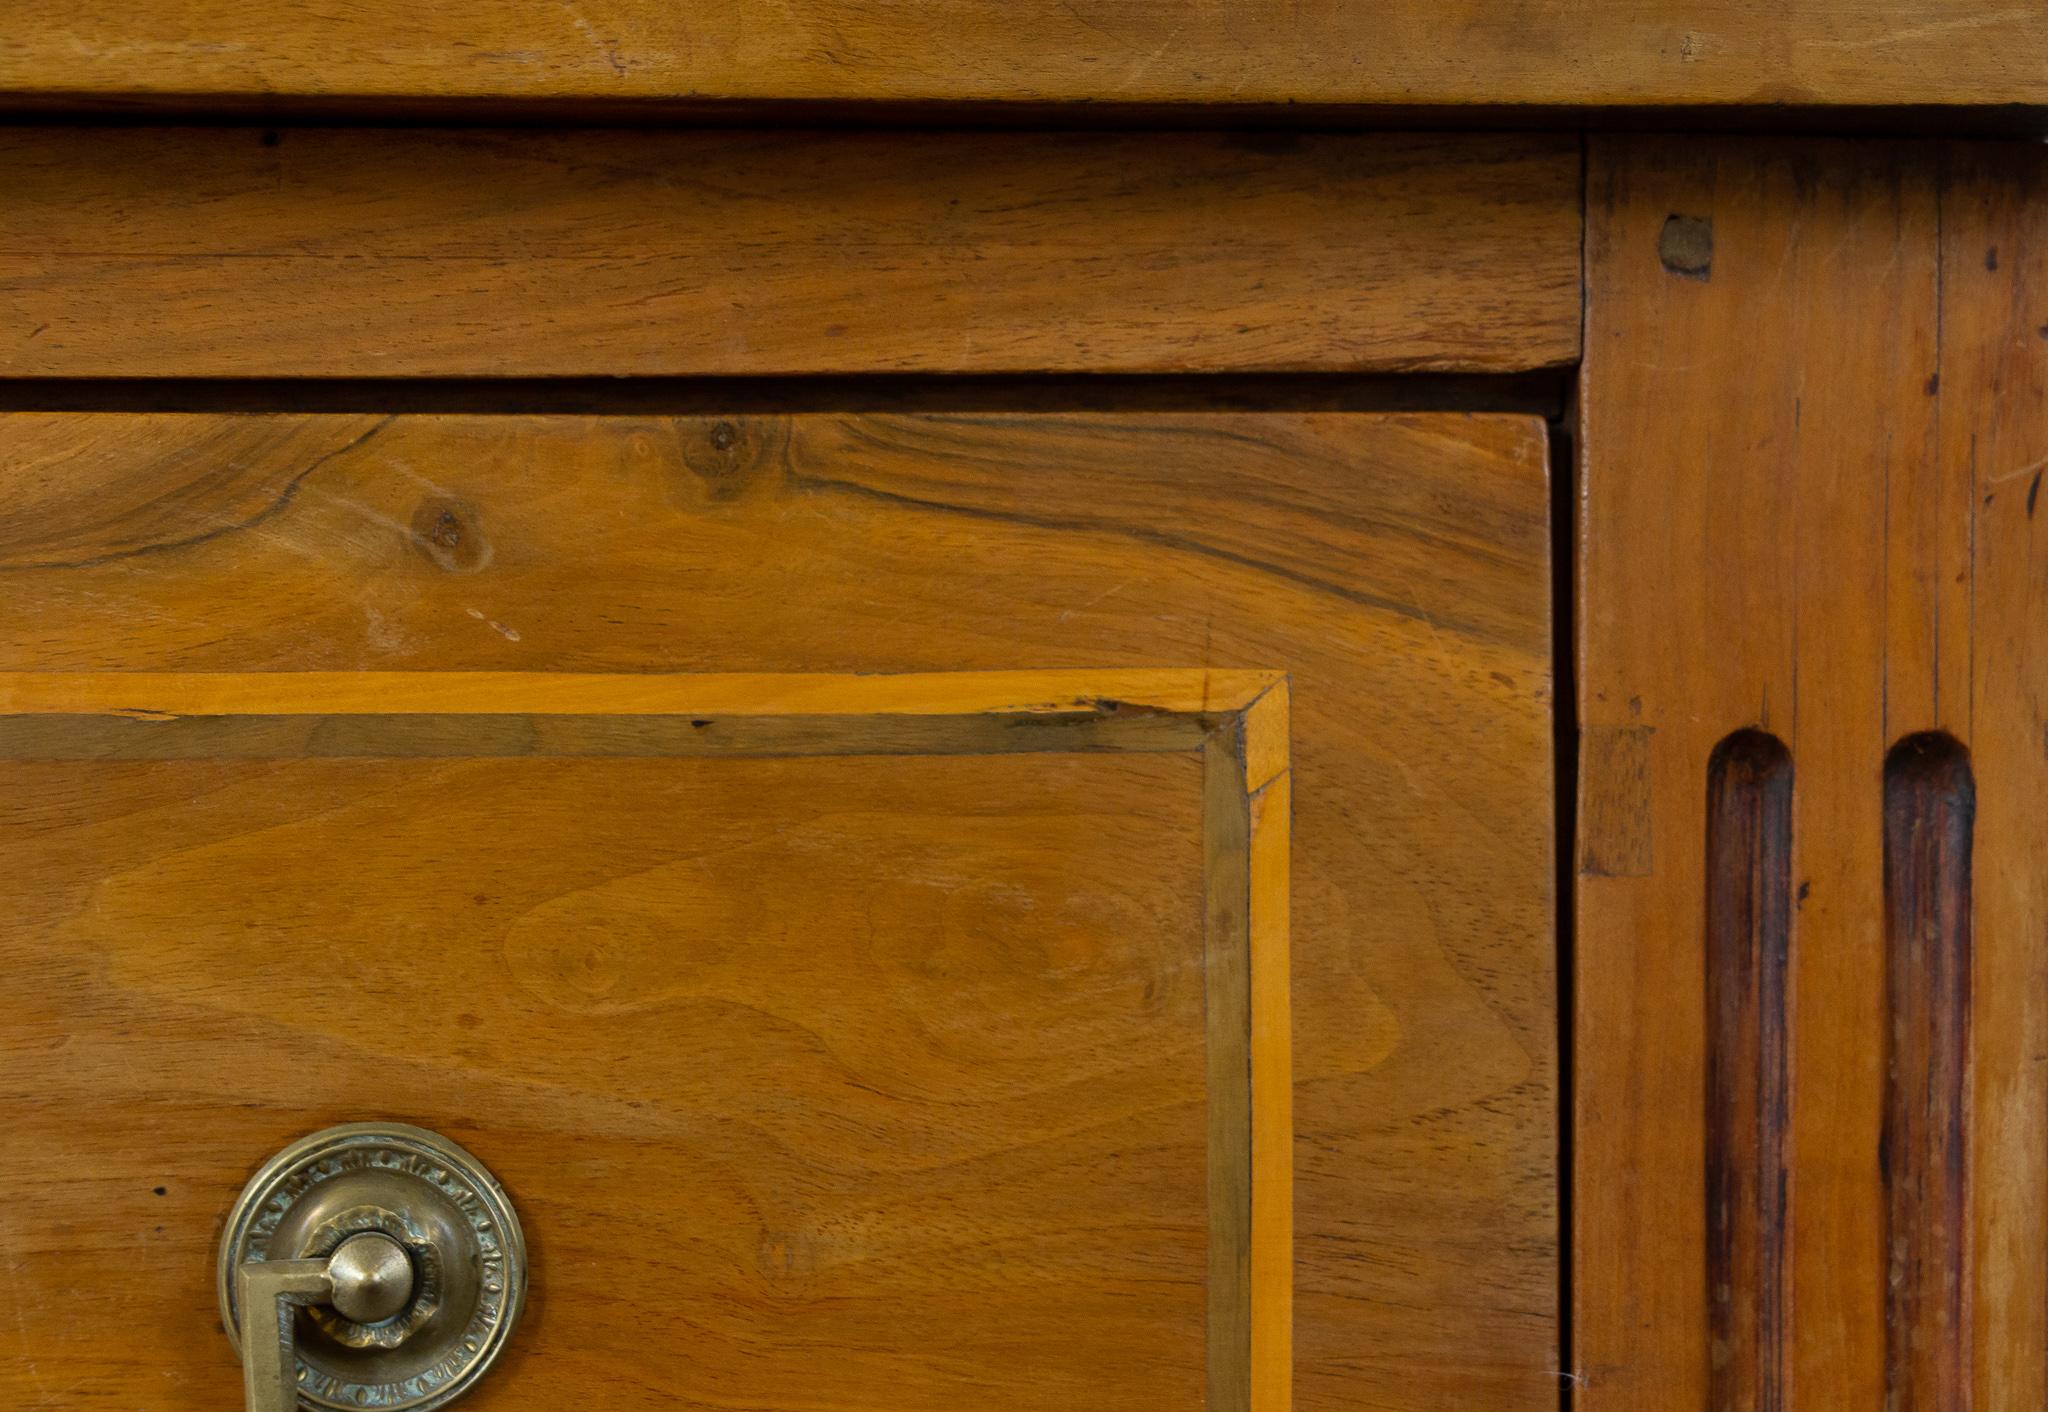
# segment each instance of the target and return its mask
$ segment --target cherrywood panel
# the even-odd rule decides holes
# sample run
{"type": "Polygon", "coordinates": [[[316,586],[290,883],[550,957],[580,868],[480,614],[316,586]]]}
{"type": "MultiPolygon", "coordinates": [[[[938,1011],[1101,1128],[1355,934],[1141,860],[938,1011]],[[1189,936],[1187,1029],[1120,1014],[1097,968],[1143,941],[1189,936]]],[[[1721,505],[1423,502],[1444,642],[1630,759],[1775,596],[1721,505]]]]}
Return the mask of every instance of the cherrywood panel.
{"type": "Polygon", "coordinates": [[[482,1154],[513,1193],[533,1242],[533,1305],[479,1409],[559,1408],[587,1387],[614,1408],[1202,1407],[1206,1246],[1201,789],[1193,756],[848,760],[355,761],[0,765],[7,907],[5,1115],[18,1150],[8,1175],[12,1335],[24,1355],[0,1361],[0,1398],[12,1406],[218,1408],[233,1401],[239,1373],[213,1307],[209,1262],[224,1204],[261,1157],[303,1131],[368,1116],[426,1117],[482,1154]],[[108,1356],[107,1299],[151,1311],[122,1321],[121,1357],[108,1356]]]}
{"type": "Polygon", "coordinates": [[[881,0],[809,0],[767,7],[741,0],[590,0],[556,6],[477,0],[427,7],[372,0],[343,7],[271,6],[248,0],[157,0],[111,9],[77,0],[16,0],[0,65],[0,87],[21,100],[217,102],[239,98],[275,105],[296,96],[516,100],[667,100],[714,106],[736,100],[1461,105],[1471,104],[2048,104],[2048,20],[2034,7],[1983,0],[1837,0],[1528,4],[1488,0],[1355,6],[1254,0],[1194,7],[1165,0],[966,0],[913,6],[881,0]]]}
{"type": "MultiPolygon", "coordinates": [[[[1203,1407],[1251,1412],[1284,1412],[1291,1406],[1292,1186],[1291,1074],[1287,921],[1289,777],[1286,682],[1269,672],[1204,671],[996,672],[876,675],[573,675],[526,673],[261,673],[257,674],[37,673],[0,677],[0,757],[38,762],[193,761],[450,760],[672,759],[740,754],[777,759],[806,755],[962,755],[1125,750],[1199,752],[1203,765],[1200,789],[1201,1003],[1206,1149],[1203,1407]]],[[[771,993],[735,1001],[726,982],[764,971],[793,982],[804,1002],[819,988],[843,999],[849,987],[845,974],[780,974],[789,968],[779,950],[817,924],[764,915],[754,927],[767,935],[701,937],[701,871],[707,867],[754,872],[749,843],[690,852],[681,890],[657,886],[651,899],[640,896],[642,882],[666,867],[635,867],[621,879],[550,893],[514,925],[546,933],[554,952],[604,972],[605,987],[619,1003],[596,1012],[641,1014],[648,1024],[674,1024],[683,1037],[666,1041],[673,1062],[697,1063],[711,1079],[706,1089],[682,1096],[682,1106],[719,1119],[743,1112],[766,1099],[773,1106],[836,1113],[831,1095],[801,1092],[809,1067],[775,1050],[791,1017],[818,1009],[771,993]],[[730,1079],[717,1042],[694,1044],[699,1028],[668,1001],[708,995],[733,1010],[741,1031],[770,1019],[765,1036],[735,1041],[759,1057],[736,1095],[717,1086],[730,1079]],[[620,952],[640,961],[653,957],[657,963],[621,977],[620,952]],[[795,1070],[794,1083],[773,1083],[785,1065],[795,1070]],[[593,895],[600,901],[592,916],[578,910],[593,895]],[[759,954],[747,949],[755,939],[771,943],[759,954]]],[[[852,1340],[874,1365],[848,1379],[852,1406],[877,1396],[899,1406],[898,1378],[923,1376],[939,1405],[955,1405],[962,1397],[993,1398],[1004,1406],[1064,1401],[1091,1378],[1070,1356],[1056,1316],[1085,1317],[1088,1301],[1104,1295],[1098,1281],[1075,1299],[1062,1299],[1057,1286],[1074,1272],[1033,1268],[1022,1281],[1044,1302],[1038,1319],[1020,1318],[948,1285],[943,1272],[934,1291],[912,1290],[912,1299],[955,1297],[954,1318],[984,1321],[981,1337],[998,1339],[1004,1367],[975,1368],[951,1351],[934,1367],[892,1371],[887,1349],[852,1340]],[[1030,1373],[1038,1366],[1050,1366],[1053,1377],[1030,1373]]],[[[407,951],[383,952],[350,933],[334,937],[328,947],[299,942],[290,985],[266,982],[279,1010],[335,1008],[334,996],[363,989],[374,1006],[387,986],[406,999],[389,1019],[399,1032],[432,1025],[447,1030],[446,996],[509,986],[542,998],[576,991],[575,974],[534,980],[521,971],[511,939],[500,944],[494,925],[450,929],[439,946],[485,953],[482,964],[424,987],[407,951]],[[494,962],[502,951],[511,975],[494,962]]],[[[105,922],[109,946],[150,948],[154,936],[225,924],[228,934],[246,939],[253,922],[219,903],[219,895],[277,885],[268,831],[248,855],[206,857],[206,895],[194,901],[179,874],[147,881],[157,913],[147,919],[106,913],[100,855],[91,844],[73,851],[68,834],[57,855],[87,870],[95,937],[105,922]],[[196,907],[197,923],[182,914],[196,907]]],[[[796,1359],[786,1384],[769,1372],[750,1391],[744,1371],[727,1380],[641,1359],[639,1378],[664,1398],[723,1405],[736,1396],[783,1402],[815,1362],[815,1349],[850,1337],[835,1323],[794,1317],[783,1308],[755,1336],[796,1359]]],[[[733,1295],[696,1286],[702,1271],[661,1261],[622,1291],[602,1258],[578,1259],[561,1297],[584,1307],[626,1306],[613,1316],[631,1322],[645,1303],[682,1310],[733,1295]],[[593,1272],[606,1283],[584,1288],[572,1276],[593,1272]]],[[[995,930],[970,915],[980,893],[941,855],[931,887],[945,898],[941,937],[897,944],[884,959],[906,950],[933,986],[958,976],[959,968],[929,958],[963,944],[949,932],[963,930],[967,946],[986,944],[995,930]]],[[[980,1116],[986,1106],[931,1072],[914,1051],[894,1053],[899,1072],[855,1086],[903,1104],[935,1103],[940,1112],[918,1121],[954,1123],[961,1108],[980,1116]]],[[[1025,1023],[1009,1013],[1011,998],[968,975],[958,1003],[949,1005],[944,1030],[981,1025],[1001,1044],[1005,1027],[1025,1023]],[[984,1002],[1006,1008],[1002,1022],[976,1021],[967,1013],[984,1002]]],[[[238,1069],[256,1095],[279,1085],[278,1065],[297,1066],[303,1058],[257,1035],[233,1052],[209,1057],[210,1067],[238,1069]]],[[[374,848],[400,869],[419,856],[441,865],[439,850],[404,830],[421,829],[429,840],[451,827],[471,828],[474,815],[456,823],[402,814],[399,826],[384,825],[374,848]]],[[[667,812],[686,791],[662,787],[638,813],[612,793],[584,807],[607,809],[611,828],[662,833],[675,827],[667,812]]],[[[997,1246],[1029,1250],[1041,1237],[996,1235],[998,1223],[949,1209],[944,1271],[989,1262],[954,1250],[963,1230],[986,1232],[997,1246]]],[[[835,1195],[863,1205],[893,1206],[890,1163],[876,1171],[847,1172],[842,1163],[808,1163],[835,1170],[835,1195]]],[[[531,1052],[580,1059],[590,1037],[521,1008],[512,1030],[538,1029],[531,1052]]],[[[352,844],[322,834],[314,866],[348,906],[358,884],[352,867],[335,868],[334,859],[354,859],[352,844]]],[[[94,1168],[132,1168],[165,1149],[168,1136],[137,1131],[125,1133],[126,1150],[95,1152],[94,1168]]],[[[39,972],[31,987],[47,986],[48,937],[31,929],[0,936],[0,949],[12,945],[24,969],[39,972]]],[[[696,1250],[704,1205],[683,1195],[665,1209],[669,1243],[696,1250]]],[[[886,833],[896,865],[947,853],[918,838],[923,814],[886,833]]],[[[912,1015],[885,1021],[918,1031],[932,995],[885,975],[875,982],[912,1015]]],[[[20,1069],[21,1088],[7,1098],[32,1108],[47,1103],[48,1076],[35,1070],[46,1051],[34,1047],[20,1069]]],[[[1140,1374],[1126,1389],[1137,1406],[1189,1402],[1169,1381],[1140,1374]]],[[[170,1034],[174,1020],[155,1007],[147,1032],[172,1052],[217,1042],[216,1035],[170,1034]]],[[[1159,1220],[1158,1212],[1124,1206],[1095,1214],[1090,1229],[1110,1236],[1131,1222],[1159,1220]]],[[[603,1377],[603,1366],[583,1370],[569,1357],[550,1369],[547,1398],[559,1399],[559,1388],[603,1377]]],[[[503,830],[526,828],[525,794],[507,790],[490,805],[503,830]]],[[[877,909],[848,899],[842,886],[819,902],[836,917],[860,914],[871,940],[877,909]]],[[[36,1303],[35,1317],[71,1325],[93,1323],[60,1294],[36,1303]]],[[[840,1051],[840,1024],[804,1022],[798,1045],[840,1051]]],[[[993,884],[1014,914],[1029,915],[1042,904],[1016,881],[993,884]]],[[[117,1073],[104,1069],[65,1077],[102,1100],[119,1079],[117,1073]]],[[[153,813],[139,825],[180,848],[177,824],[153,813]]],[[[840,1264],[855,1265],[874,1254],[874,1241],[856,1241],[841,1253],[840,1264]]],[[[796,827],[772,815],[754,828],[779,843],[796,827]]],[[[380,808],[391,801],[375,779],[343,778],[340,787],[368,787],[380,808]]],[[[741,891],[764,885],[782,898],[796,887],[791,879],[750,879],[741,891]]],[[[163,1303],[170,1289],[132,1289],[126,1297],[145,1304],[163,1303]]],[[[858,808],[825,816],[858,829],[871,812],[858,808]]],[[[151,1081],[175,1086],[192,1075],[155,1066],[151,1081]]],[[[1070,978],[1073,966],[1029,970],[1043,983],[1070,978]]],[[[739,924],[735,910],[714,908],[719,930],[729,933],[739,924]]],[[[232,1116],[243,1122],[267,1110],[262,1102],[244,1101],[232,1116]]],[[[103,787],[102,776],[88,772],[73,779],[79,793],[103,787]]],[[[49,864],[36,856],[39,833],[24,851],[39,880],[49,864]]],[[[316,807],[311,822],[320,827],[349,806],[316,807]]],[[[541,814],[543,828],[575,815],[568,806],[541,814]]],[[[666,1189],[642,1178],[632,1188],[641,1200],[666,1189]]],[[[1017,948],[998,945],[993,965],[1014,962],[1017,948]]],[[[1033,1167],[1064,1170],[1062,1158],[1038,1156],[1033,1167]]],[[[404,902],[419,880],[381,895],[404,902]]],[[[24,913],[40,923],[50,909],[30,902],[24,913]]],[[[366,920],[387,941],[388,915],[366,920]]],[[[408,944],[419,927],[410,922],[395,927],[408,944]]],[[[575,1126],[574,1098],[562,1109],[565,1126],[575,1126]]],[[[773,1352],[754,1349],[746,1362],[773,1361],[773,1352]]],[[[838,1219],[811,1207],[804,1220],[838,1219]]],[[[935,826],[949,835],[959,824],[948,817],[935,826]]],[[[1104,1049],[1114,1053],[1123,1040],[1104,1036],[1104,1049]]],[[[428,885],[443,891],[450,884],[435,873],[428,885]]],[[[771,1186],[788,1175],[756,1174],[771,1186]]],[[[543,1180],[537,1193],[545,1206],[551,1194],[543,1180]]],[[[862,979],[883,966],[854,967],[862,979]]],[[[550,1071],[545,1084],[560,1088],[559,1076],[550,1071]]],[[[886,1302],[903,1292],[877,1289],[886,1302]]],[[[351,1020],[367,1012],[341,1006],[351,1020]]],[[[122,775],[113,776],[117,807],[122,775]]],[[[266,934],[292,936],[292,927],[266,934]]]]}
{"type": "Polygon", "coordinates": [[[1788,1044],[1791,1060],[1785,1245],[1790,1261],[1784,1368],[1753,1405],[1961,1406],[1971,1384],[1980,1407],[2039,1405],[2048,1283],[2018,1252],[2037,1246],[2044,1230],[2039,946],[2044,860],[2028,815],[2040,797],[2040,694],[2025,675],[2044,610],[2040,573],[2031,567],[2030,479],[2048,454],[2039,396],[2047,353],[2038,148],[1618,139],[1596,141],[1590,170],[1588,355],[1582,377],[1582,837],[1578,900],[1578,1365],[1586,1408],[1705,1408],[1722,1347],[1709,1345],[1706,1174],[1730,1154],[1711,1152],[1704,1046],[1707,764],[1717,741],[1742,728],[1778,734],[1795,768],[1788,1044]],[[1942,946],[1897,940],[1887,961],[1884,760],[1897,742],[1933,730],[1966,747],[1979,784],[1973,974],[1964,996],[1935,964],[1942,946]],[[1969,1075],[1967,1134],[1884,1148],[1886,1109],[1934,1113],[1963,1100],[1943,1088],[1969,1075]],[[1905,1308],[1887,1295],[1902,1252],[1964,1282],[1957,1305],[1905,1308]],[[1911,1059],[1910,1036],[1953,1041],[1966,1026],[1967,1058],[1933,1066],[1911,1059]],[[1617,738],[1639,746],[1638,769],[1607,768],[1617,738]],[[1941,1233],[1953,1215],[1974,1231],[1967,1252],[1941,1233]]]}
{"type": "MultiPolygon", "coordinates": [[[[640,417],[13,415],[0,421],[0,568],[18,605],[0,636],[0,669],[33,673],[359,670],[847,673],[1186,667],[1287,673],[1293,699],[1291,769],[1264,797],[1292,813],[1295,1405],[1338,1412],[1387,1406],[1556,1406],[1556,1113],[1549,831],[1550,763],[1546,450],[1541,423],[1525,417],[1289,413],[1254,415],[640,417]]],[[[1251,885],[1291,861],[1250,850],[1251,885]]],[[[1247,780],[1270,753],[1246,743],[1247,780]]],[[[537,1356],[516,1377],[545,1379],[537,1356]]]]}
{"type": "Polygon", "coordinates": [[[1419,369],[1509,371],[1569,363],[1579,348],[1579,153],[1573,139],[1549,137],[691,133],[369,129],[32,129],[0,134],[0,376],[450,376],[1419,369]]]}

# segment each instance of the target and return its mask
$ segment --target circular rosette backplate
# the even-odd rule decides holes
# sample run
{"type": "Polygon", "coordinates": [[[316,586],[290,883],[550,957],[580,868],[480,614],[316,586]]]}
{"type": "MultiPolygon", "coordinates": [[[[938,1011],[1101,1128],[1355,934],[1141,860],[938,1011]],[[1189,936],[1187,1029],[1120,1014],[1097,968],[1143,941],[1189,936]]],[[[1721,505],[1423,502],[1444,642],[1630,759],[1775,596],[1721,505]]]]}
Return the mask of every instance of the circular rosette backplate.
{"type": "Polygon", "coordinates": [[[239,1349],[241,1319],[234,1271],[245,1261],[323,1259],[354,1235],[378,1231],[399,1243],[413,1264],[413,1295],[397,1314],[376,1324],[357,1324],[329,1307],[308,1307],[297,1311],[298,1392],[302,1405],[342,1412],[418,1412],[444,1406],[469,1389],[502,1351],[519,1316],[527,1277],[523,1233],[503,1189],[477,1159],[448,1138],[400,1124],[351,1124],[314,1133],[280,1152],[251,1179],[230,1213],[220,1253],[217,1282],[224,1323],[239,1349]]]}

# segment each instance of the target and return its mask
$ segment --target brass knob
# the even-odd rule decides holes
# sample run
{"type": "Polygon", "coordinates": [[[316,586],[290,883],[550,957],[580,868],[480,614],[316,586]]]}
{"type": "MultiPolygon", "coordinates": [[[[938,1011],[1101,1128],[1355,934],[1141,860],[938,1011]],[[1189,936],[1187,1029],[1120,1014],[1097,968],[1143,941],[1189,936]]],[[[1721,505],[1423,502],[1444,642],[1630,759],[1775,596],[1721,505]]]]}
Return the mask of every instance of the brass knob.
{"type": "Polygon", "coordinates": [[[347,1319],[369,1326],[395,1318],[411,1301],[415,1287],[413,1264],[400,1243],[382,1232],[367,1232],[347,1238],[329,1259],[327,1272],[332,1284],[331,1306],[347,1319]]]}
{"type": "Polygon", "coordinates": [[[218,1265],[224,1324],[242,1355],[248,1412],[290,1412],[297,1407],[423,1412],[444,1406],[472,1388],[502,1350],[520,1313],[526,1278],[524,1239],[505,1192],[473,1155],[437,1134],[399,1124],[360,1124],[322,1130],[285,1148],[250,1179],[229,1217],[218,1265]]]}

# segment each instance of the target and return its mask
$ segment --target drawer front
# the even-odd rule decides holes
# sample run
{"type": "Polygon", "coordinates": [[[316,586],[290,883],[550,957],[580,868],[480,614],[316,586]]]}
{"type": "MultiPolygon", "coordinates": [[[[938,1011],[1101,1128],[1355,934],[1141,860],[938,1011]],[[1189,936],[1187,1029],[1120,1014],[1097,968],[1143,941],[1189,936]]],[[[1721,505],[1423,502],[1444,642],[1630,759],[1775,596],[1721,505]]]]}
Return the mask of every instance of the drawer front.
{"type": "Polygon", "coordinates": [[[215,1306],[213,1252],[239,1186],[271,1152],[323,1125],[386,1118],[448,1133],[491,1167],[522,1217],[532,1262],[526,1313],[477,1408],[1357,1408],[1392,1405],[1554,1406],[1557,1205],[1547,455],[1541,422],[1503,414],[616,416],[20,414],[0,420],[0,558],[17,608],[0,638],[1,1111],[15,1153],[0,1171],[5,1401],[18,1406],[220,1408],[239,1379],[215,1306]]]}

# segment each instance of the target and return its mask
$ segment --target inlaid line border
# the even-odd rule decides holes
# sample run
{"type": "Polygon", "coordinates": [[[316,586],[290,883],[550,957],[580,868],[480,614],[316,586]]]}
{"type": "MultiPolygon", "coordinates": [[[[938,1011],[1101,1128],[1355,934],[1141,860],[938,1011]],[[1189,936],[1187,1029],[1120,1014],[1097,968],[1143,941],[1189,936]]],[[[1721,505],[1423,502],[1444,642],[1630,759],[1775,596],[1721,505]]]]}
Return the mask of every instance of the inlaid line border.
{"type": "Polygon", "coordinates": [[[1203,762],[1208,1241],[1206,1406],[1213,1412],[1290,1412],[1292,1348],[1292,1155],[1289,894],[1291,788],[1287,678],[1275,672],[1168,668],[887,674],[207,673],[0,673],[0,760],[103,761],[344,758],[753,757],[1195,751],[1203,762]]]}

